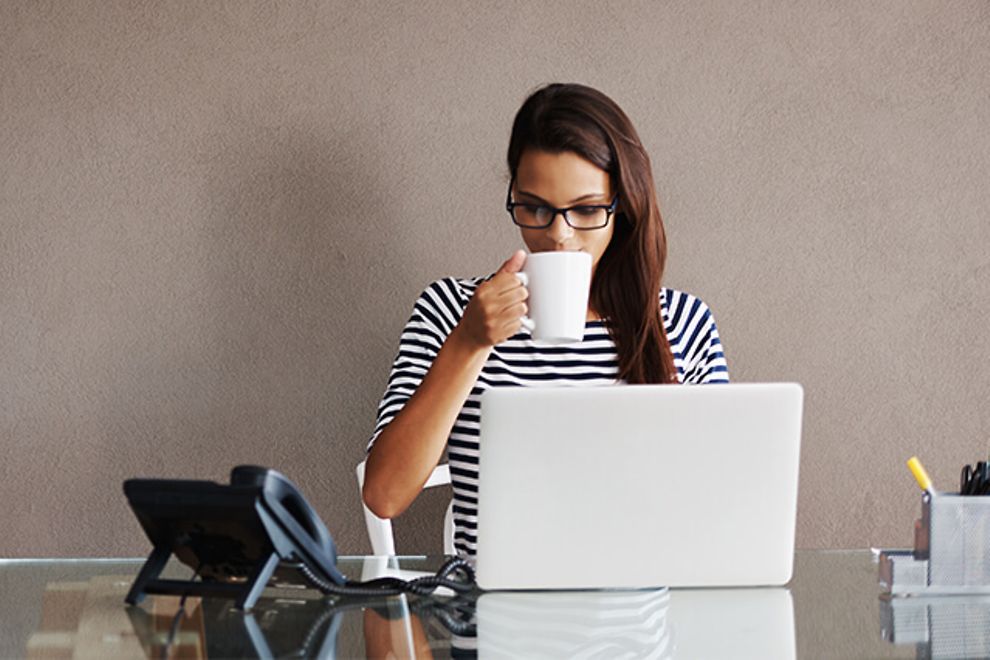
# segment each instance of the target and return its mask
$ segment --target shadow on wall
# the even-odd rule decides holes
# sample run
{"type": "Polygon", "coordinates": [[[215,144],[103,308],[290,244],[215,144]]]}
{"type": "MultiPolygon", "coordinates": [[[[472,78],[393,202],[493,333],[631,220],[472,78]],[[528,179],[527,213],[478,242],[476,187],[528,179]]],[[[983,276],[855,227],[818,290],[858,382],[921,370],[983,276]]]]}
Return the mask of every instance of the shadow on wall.
{"type": "Polygon", "coordinates": [[[340,548],[364,548],[366,544],[353,468],[373,427],[375,410],[383,385],[381,374],[393,357],[392,328],[382,328],[381,319],[388,318],[387,297],[380,294],[382,280],[405,281],[401,259],[390,258],[401,246],[391,245],[390,218],[400,217],[389,209],[388,189],[378,159],[378,135],[366,141],[350,136],[337,139],[279,127],[217,141],[204,192],[210,219],[203,229],[205,280],[210,286],[205,373],[207,377],[203,456],[224,471],[236,463],[255,463],[277,468],[296,482],[325,519],[340,548]]]}
{"type": "MultiPolygon", "coordinates": [[[[354,467],[363,457],[398,336],[413,301],[395,293],[420,274],[408,273],[407,247],[393,220],[411,221],[390,195],[387,160],[380,135],[330,137],[297,129],[251,127],[214,133],[198,150],[194,171],[202,176],[197,199],[183,201],[195,217],[156,217],[161,244],[150,253],[158,262],[139,265],[133,276],[174,280],[130,292],[141,302],[121,324],[124,330],[96,386],[107,395],[92,435],[107,445],[83,457],[98,471],[106,453],[116,457],[97,492],[80,495],[80,500],[97,500],[111,520],[132,520],[118,482],[133,476],[163,476],[226,481],[232,466],[247,463],[276,468],[297,484],[327,524],[341,553],[369,552],[354,467]],[[401,310],[392,302],[402,297],[401,310]]],[[[441,548],[439,526],[447,502],[426,500],[404,515],[401,526],[441,548]]],[[[143,554],[147,544],[136,524],[127,524],[115,552],[143,554]]],[[[93,544],[71,552],[102,554],[109,550],[93,544]]]]}

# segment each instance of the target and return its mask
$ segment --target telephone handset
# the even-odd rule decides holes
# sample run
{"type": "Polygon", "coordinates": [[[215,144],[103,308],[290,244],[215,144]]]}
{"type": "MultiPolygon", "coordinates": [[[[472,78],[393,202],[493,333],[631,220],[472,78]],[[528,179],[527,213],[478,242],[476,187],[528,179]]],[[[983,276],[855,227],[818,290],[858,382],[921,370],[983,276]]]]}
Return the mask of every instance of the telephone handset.
{"type": "Polygon", "coordinates": [[[291,561],[291,555],[323,574],[324,578],[339,584],[347,582],[336,568],[337,553],[335,544],[325,525],[293,483],[278,471],[251,465],[242,465],[234,468],[231,473],[231,486],[261,487],[260,504],[281,528],[291,542],[291,546],[284,547],[283,559],[291,561]]]}
{"type": "Polygon", "coordinates": [[[134,606],[147,594],[194,595],[235,598],[238,609],[251,609],[278,568],[301,572],[307,582],[325,593],[344,596],[409,592],[424,595],[441,585],[462,593],[473,589],[473,569],[461,559],[450,559],[436,574],[407,582],[393,578],[384,578],[361,584],[348,581],[336,567],[337,550],[330,533],[294,484],[279,472],[250,464],[233,468],[228,486],[206,481],[154,479],[131,479],[124,482],[124,491],[135,514],[154,547],[125,600],[134,606]],[[196,571],[192,581],[158,579],[171,555],[196,571]]]}
{"type": "Polygon", "coordinates": [[[257,466],[243,465],[232,469],[229,486],[205,481],[154,479],[132,479],[124,482],[124,493],[154,548],[125,601],[136,605],[147,593],[212,595],[234,597],[240,609],[251,608],[280,564],[302,569],[326,582],[344,586],[346,580],[336,567],[336,548],[330,533],[294,484],[279,472],[257,466]],[[157,579],[172,554],[195,571],[201,582],[186,582],[157,579]]]}

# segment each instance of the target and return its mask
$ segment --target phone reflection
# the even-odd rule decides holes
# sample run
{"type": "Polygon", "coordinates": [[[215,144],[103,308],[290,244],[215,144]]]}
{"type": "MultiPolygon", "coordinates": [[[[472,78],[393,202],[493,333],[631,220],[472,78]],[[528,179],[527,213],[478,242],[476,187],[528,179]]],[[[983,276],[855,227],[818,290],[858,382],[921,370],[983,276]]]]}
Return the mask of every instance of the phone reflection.
{"type": "Polygon", "coordinates": [[[151,598],[148,604],[126,610],[136,636],[148,658],[255,658],[293,657],[304,658],[370,657],[431,658],[435,649],[450,648],[452,635],[467,641],[473,634],[474,601],[470,599],[392,596],[388,597],[347,598],[335,602],[319,598],[303,599],[262,598],[250,613],[236,609],[230,599],[191,599],[183,610],[176,608],[176,598],[169,598],[170,606],[158,608],[157,604],[161,597],[151,598]]]}
{"type": "Polygon", "coordinates": [[[127,612],[134,630],[148,658],[215,658],[238,657],[242,658],[305,657],[334,658],[342,613],[320,601],[293,601],[273,600],[263,603],[250,614],[234,608],[231,601],[224,599],[204,599],[182,612],[156,613],[141,607],[128,607],[127,612]],[[188,630],[200,630],[199,636],[189,635],[188,630]]]}
{"type": "Polygon", "coordinates": [[[792,600],[788,589],[726,589],[516,593],[485,593],[477,601],[477,645],[479,658],[545,657],[550,658],[794,658],[796,654],[792,600]]]}

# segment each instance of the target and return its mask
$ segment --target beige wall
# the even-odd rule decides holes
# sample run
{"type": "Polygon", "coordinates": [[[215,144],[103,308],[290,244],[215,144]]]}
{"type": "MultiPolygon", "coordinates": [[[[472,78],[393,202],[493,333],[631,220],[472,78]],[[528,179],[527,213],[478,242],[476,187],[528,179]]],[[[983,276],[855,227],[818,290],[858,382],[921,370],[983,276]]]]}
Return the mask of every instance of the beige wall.
{"type": "MultiPolygon", "coordinates": [[[[438,276],[486,274],[520,242],[504,213],[504,153],[513,113],[529,91],[546,81],[579,81],[602,88],[627,109],[652,154],[671,244],[668,284],[700,295],[714,309],[736,381],[798,380],[807,392],[797,543],[804,548],[909,544],[919,496],[903,461],[918,452],[941,487],[952,487],[960,464],[987,451],[990,416],[987,324],[990,304],[990,2],[964,2],[453,2],[136,2],[6,0],[0,11],[0,556],[143,554],[148,547],[119,490],[123,479],[136,475],[223,479],[231,466],[244,461],[276,466],[298,482],[325,518],[343,553],[367,551],[354,477],[403,323],[421,287],[438,276]]],[[[403,520],[405,550],[439,549],[440,497],[403,520]]]]}

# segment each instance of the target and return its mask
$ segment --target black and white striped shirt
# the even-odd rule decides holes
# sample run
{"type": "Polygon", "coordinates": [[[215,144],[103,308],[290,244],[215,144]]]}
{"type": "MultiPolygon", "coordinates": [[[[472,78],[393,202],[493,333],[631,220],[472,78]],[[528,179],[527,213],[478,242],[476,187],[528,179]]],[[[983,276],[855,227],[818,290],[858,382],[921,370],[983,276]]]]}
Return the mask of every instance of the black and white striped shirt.
{"type": "MultiPolygon", "coordinates": [[[[516,386],[530,387],[611,385],[617,383],[618,365],[616,349],[603,321],[588,321],[586,325],[584,339],[578,343],[555,345],[535,344],[526,328],[494,347],[456,420],[448,439],[447,450],[452,480],[455,544],[459,554],[470,557],[475,555],[480,415],[480,395],[491,387],[516,386]]],[[[421,294],[401,335],[399,348],[378,413],[377,424],[368,445],[369,450],[380,433],[388,425],[418,388],[445,340],[460,320],[471,297],[484,278],[468,279],[447,278],[434,282],[421,294]]],[[[673,353],[678,381],[690,384],[727,383],[729,379],[727,366],[716,326],[709,308],[697,297],[665,287],[660,293],[662,319],[673,353]]]]}

